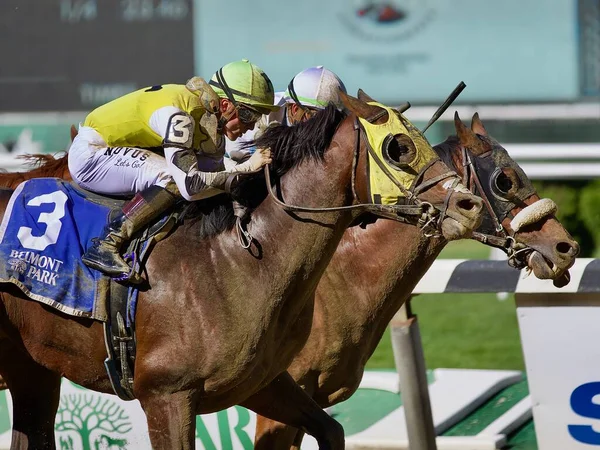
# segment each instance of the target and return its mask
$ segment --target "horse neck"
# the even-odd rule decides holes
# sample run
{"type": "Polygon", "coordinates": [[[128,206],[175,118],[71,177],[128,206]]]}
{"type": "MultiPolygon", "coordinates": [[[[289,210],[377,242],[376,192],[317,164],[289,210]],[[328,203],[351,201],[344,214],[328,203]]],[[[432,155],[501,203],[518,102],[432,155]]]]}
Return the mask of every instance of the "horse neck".
{"type": "Polygon", "coordinates": [[[446,241],[440,238],[427,238],[414,226],[387,220],[378,220],[375,224],[369,225],[364,229],[355,226],[346,232],[317,289],[315,315],[322,314],[327,316],[327,325],[332,331],[337,326],[342,333],[358,333],[353,339],[372,342],[375,346],[379,339],[371,339],[374,333],[379,338],[390,320],[410,295],[417,283],[429,268],[444,246],[446,241]]]}
{"type": "MultiPolygon", "coordinates": [[[[354,213],[346,212],[318,213],[286,212],[268,196],[253,212],[247,228],[254,239],[255,245],[252,252],[241,248],[234,230],[222,234],[212,239],[199,242],[194,254],[210,254],[213,263],[212,272],[232,274],[237,281],[223,284],[221,294],[223,298],[234,300],[242,295],[252,299],[257,319],[264,314],[265,306],[273,312],[293,298],[300,309],[311,298],[317,283],[333,254],[345,230],[354,217],[354,213]],[[261,301],[264,307],[258,306],[261,301]]],[[[334,137],[334,143],[325,154],[324,161],[305,161],[289,171],[280,181],[280,196],[287,204],[311,207],[333,207],[351,204],[352,146],[338,142],[334,137]]],[[[299,310],[288,305],[285,309],[285,314],[293,314],[299,310]]],[[[244,313],[253,314],[249,309],[244,313]]]]}
{"type": "MultiPolygon", "coordinates": [[[[317,290],[317,305],[315,313],[327,315],[328,326],[335,322],[349,330],[353,330],[350,324],[355,323],[355,329],[371,329],[381,334],[393,316],[410,295],[415,286],[432,264],[447,242],[442,238],[428,238],[414,226],[381,219],[363,229],[356,227],[347,230],[317,290]]],[[[441,159],[462,177],[462,171],[460,148],[452,138],[434,148],[441,159]]]]}

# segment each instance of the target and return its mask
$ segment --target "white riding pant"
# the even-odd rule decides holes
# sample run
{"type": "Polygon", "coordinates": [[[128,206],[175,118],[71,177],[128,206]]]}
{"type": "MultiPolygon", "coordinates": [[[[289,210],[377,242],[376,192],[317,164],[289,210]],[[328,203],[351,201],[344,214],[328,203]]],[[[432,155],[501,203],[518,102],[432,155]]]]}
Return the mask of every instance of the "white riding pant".
{"type": "Polygon", "coordinates": [[[172,180],[165,158],[148,150],[128,147],[109,147],[100,134],[92,128],[80,125],[78,134],[73,141],[68,152],[68,164],[71,175],[76,182],[84,188],[100,194],[113,195],[133,195],[153,185],[164,187],[172,180]]]}

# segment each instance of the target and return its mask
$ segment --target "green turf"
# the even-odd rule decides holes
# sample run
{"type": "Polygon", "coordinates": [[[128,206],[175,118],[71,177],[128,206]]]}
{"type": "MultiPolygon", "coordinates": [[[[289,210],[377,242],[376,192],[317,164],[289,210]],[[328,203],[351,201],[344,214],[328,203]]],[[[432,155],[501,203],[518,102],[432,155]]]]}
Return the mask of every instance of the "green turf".
{"type": "MultiPolygon", "coordinates": [[[[512,294],[504,301],[498,301],[496,294],[424,294],[416,297],[412,302],[414,312],[418,315],[427,366],[430,369],[443,367],[450,368],[510,369],[524,370],[524,366],[514,302],[512,294]]],[[[462,259],[487,259],[489,254],[488,248],[474,241],[459,241],[448,245],[441,256],[462,259]]],[[[389,328],[367,365],[368,369],[394,367],[394,363],[389,332],[389,328]]]]}
{"type": "MultiPolygon", "coordinates": [[[[511,294],[506,301],[499,301],[494,294],[423,294],[413,299],[412,303],[414,311],[418,317],[427,367],[430,369],[443,367],[448,368],[506,369],[524,370],[524,366],[514,302],[514,298],[511,294]]],[[[388,367],[394,367],[394,363],[389,328],[367,365],[368,369],[388,367]]]]}
{"type": "Polygon", "coordinates": [[[474,436],[482,432],[484,429],[509,410],[529,394],[527,381],[523,380],[504,389],[495,395],[465,418],[443,433],[444,436],[474,436]]]}
{"type": "Polygon", "coordinates": [[[332,415],[343,427],[346,435],[349,436],[363,431],[388,415],[393,411],[401,406],[401,399],[399,395],[393,393],[380,390],[368,389],[360,389],[346,401],[335,406],[332,415]],[[376,403],[377,407],[373,408],[376,403]]]}
{"type": "Polygon", "coordinates": [[[538,450],[538,448],[535,434],[534,421],[529,421],[524,425],[518,429],[511,435],[509,435],[508,439],[508,443],[507,450],[538,450]]]}
{"type": "Polygon", "coordinates": [[[453,259],[489,259],[490,252],[490,248],[476,241],[468,240],[461,240],[448,243],[438,258],[453,259]]]}

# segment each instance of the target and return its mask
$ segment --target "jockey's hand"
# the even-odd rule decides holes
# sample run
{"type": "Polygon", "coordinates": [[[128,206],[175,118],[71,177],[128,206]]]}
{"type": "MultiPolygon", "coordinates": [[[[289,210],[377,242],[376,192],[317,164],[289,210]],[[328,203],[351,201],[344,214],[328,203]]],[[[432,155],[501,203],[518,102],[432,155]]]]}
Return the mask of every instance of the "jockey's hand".
{"type": "Polygon", "coordinates": [[[243,163],[236,166],[234,170],[240,173],[255,173],[261,170],[263,166],[272,162],[271,153],[270,148],[258,148],[247,161],[243,163]]]}
{"type": "Polygon", "coordinates": [[[253,138],[256,140],[257,139],[263,135],[268,129],[281,125],[281,123],[277,121],[273,120],[271,120],[268,124],[263,120],[259,120],[259,122],[257,122],[256,131],[253,138]]]}

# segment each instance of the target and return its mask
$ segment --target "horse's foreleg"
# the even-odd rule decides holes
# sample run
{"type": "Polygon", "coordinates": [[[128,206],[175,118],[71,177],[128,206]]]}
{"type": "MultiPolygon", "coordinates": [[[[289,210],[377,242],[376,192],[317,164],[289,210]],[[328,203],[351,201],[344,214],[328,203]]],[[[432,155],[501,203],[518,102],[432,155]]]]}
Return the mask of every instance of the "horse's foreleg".
{"type": "Polygon", "coordinates": [[[295,436],[299,431],[298,429],[274,420],[258,415],[257,416],[256,430],[255,437],[255,442],[256,448],[267,448],[287,450],[292,448],[295,436]]]}
{"type": "Polygon", "coordinates": [[[166,394],[153,392],[146,394],[136,392],[146,415],[151,443],[154,450],[190,450],[195,448],[195,416],[193,406],[193,395],[189,390],[172,394],[166,394]]]}
{"type": "Polygon", "coordinates": [[[55,449],[54,423],[60,397],[60,376],[35,363],[29,356],[8,345],[5,340],[0,345],[0,372],[9,388],[13,403],[13,428],[11,450],[24,449],[55,449]]]}
{"type": "MultiPolygon", "coordinates": [[[[320,449],[337,450],[344,448],[344,435],[342,426],[322,410],[316,402],[305,392],[300,388],[288,373],[284,372],[277,377],[267,386],[247,399],[242,405],[254,411],[260,415],[302,430],[311,435],[318,441],[320,449]]],[[[255,440],[255,449],[289,448],[294,440],[295,432],[290,433],[288,447],[274,447],[274,441],[278,441],[277,427],[280,433],[282,429],[280,425],[274,427],[275,434],[268,433],[255,440]]]]}

